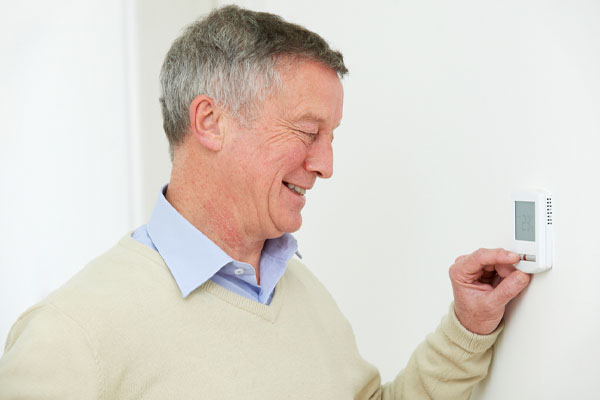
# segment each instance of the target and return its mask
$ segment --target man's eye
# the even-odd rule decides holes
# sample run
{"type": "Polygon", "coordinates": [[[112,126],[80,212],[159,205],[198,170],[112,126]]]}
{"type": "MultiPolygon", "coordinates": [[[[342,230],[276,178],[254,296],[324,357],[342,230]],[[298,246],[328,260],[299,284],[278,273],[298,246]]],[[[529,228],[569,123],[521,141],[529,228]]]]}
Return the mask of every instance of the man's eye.
{"type": "Polygon", "coordinates": [[[295,131],[305,137],[309,140],[312,141],[316,140],[317,136],[318,136],[318,132],[311,132],[299,129],[295,129],[295,131]]]}

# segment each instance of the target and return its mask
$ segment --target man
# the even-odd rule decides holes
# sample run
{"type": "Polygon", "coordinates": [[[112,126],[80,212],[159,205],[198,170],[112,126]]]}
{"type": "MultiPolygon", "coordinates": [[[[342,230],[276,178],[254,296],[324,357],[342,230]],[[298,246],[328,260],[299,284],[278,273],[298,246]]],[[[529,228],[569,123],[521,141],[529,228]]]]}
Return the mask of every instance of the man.
{"type": "Polygon", "coordinates": [[[393,382],[381,386],[378,371],[359,356],[350,326],[324,287],[294,255],[298,246],[290,233],[300,229],[306,193],[318,179],[332,176],[332,136],[342,117],[343,90],[340,79],[347,71],[340,53],[332,50],[320,36],[272,15],[228,6],[191,25],[169,50],[161,74],[164,127],[169,140],[173,162],[171,180],[161,193],[149,223],[123,238],[116,246],[92,262],[61,288],[23,314],[11,329],[0,365],[0,399],[26,398],[87,399],[139,398],[276,399],[468,399],[473,386],[486,375],[505,305],[527,285],[530,278],[513,267],[519,256],[503,250],[483,250],[458,258],[450,270],[455,302],[437,330],[418,347],[406,367],[393,382]]]}

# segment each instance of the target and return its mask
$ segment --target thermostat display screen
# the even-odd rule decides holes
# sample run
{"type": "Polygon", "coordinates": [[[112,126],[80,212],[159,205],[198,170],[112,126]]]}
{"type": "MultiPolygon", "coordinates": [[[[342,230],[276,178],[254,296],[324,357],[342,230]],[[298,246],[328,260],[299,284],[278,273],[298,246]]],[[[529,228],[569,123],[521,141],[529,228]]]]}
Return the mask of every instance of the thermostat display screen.
{"type": "Polygon", "coordinates": [[[515,201],[515,240],[531,241],[535,242],[535,202],[523,201],[515,201]]]}

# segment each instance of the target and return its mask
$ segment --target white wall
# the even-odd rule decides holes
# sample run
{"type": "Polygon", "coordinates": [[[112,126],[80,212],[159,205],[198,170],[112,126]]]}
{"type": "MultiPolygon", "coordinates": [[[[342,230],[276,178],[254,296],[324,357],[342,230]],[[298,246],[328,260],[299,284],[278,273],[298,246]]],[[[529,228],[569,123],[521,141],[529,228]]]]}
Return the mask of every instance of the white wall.
{"type": "Polygon", "coordinates": [[[9,328],[20,313],[65,281],[93,257],[115,243],[131,227],[128,124],[128,108],[125,67],[126,63],[123,3],[119,0],[78,2],[34,0],[4,4],[0,19],[2,57],[0,76],[1,97],[0,116],[2,123],[0,153],[0,335],[2,344],[9,328]]]}
{"type": "Polygon", "coordinates": [[[132,0],[131,24],[133,41],[131,41],[130,54],[134,56],[130,65],[131,71],[132,112],[134,124],[131,131],[133,143],[132,152],[134,171],[134,212],[133,217],[136,225],[146,223],[151,214],[161,187],[169,181],[171,165],[168,152],[168,143],[162,127],[162,119],[159,102],[160,91],[159,86],[159,73],[165,56],[173,41],[182,31],[184,27],[199,17],[209,12],[214,6],[213,0],[132,0]]]}
{"type": "Polygon", "coordinates": [[[456,256],[483,247],[508,246],[511,233],[510,192],[521,187],[540,186],[551,190],[555,197],[556,261],[554,271],[536,277],[527,292],[513,308],[504,334],[498,344],[490,378],[473,397],[479,399],[558,399],[595,397],[597,370],[594,366],[600,354],[600,293],[595,284],[600,278],[597,226],[600,222],[593,205],[600,196],[598,184],[600,132],[600,5],[597,1],[548,2],[420,1],[328,1],[283,2],[269,0],[237,2],[253,8],[275,12],[318,32],[344,53],[351,74],[345,81],[344,119],[335,136],[335,172],[332,181],[319,183],[307,197],[303,227],[297,236],[306,262],[332,292],[353,325],[362,354],[380,368],[384,380],[390,380],[403,367],[415,346],[436,326],[452,297],[446,270],[456,256]]]}
{"type": "Polygon", "coordinates": [[[0,153],[0,342],[4,342],[9,329],[20,313],[59,286],[91,260],[111,246],[122,236],[147,220],[161,185],[168,181],[170,165],[158,104],[158,73],[166,51],[183,26],[212,8],[213,1],[88,0],[84,2],[28,0],[4,5],[0,18],[2,61],[0,65],[0,119],[2,123],[0,153]]]}
{"type": "MultiPolygon", "coordinates": [[[[305,261],[326,284],[353,325],[362,354],[377,366],[388,381],[403,367],[415,346],[436,326],[452,297],[446,270],[456,256],[478,248],[507,245],[510,234],[510,191],[523,186],[543,186],[555,194],[557,259],[554,271],[536,277],[526,294],[512,308],[492,366],[491,378],[474,395],[475,399],[590,398],[596,393],[594,363],[600,355],[600,303],[597,235],[593,227],[600,225],[592,204],[600,195],[597,184],[600,111],[600,6],[596,1],[546,2],[409,1],[397,2],[307,1],[302,2],[244,1],[252,8],[269,10],[317,31],[343,52],[352,73],[345,81],[345,115],[335,139],[336,171],[332,180],[319,183],[308,197],[303,229],[297,234],[305,261]]],[[[19,313],[65,280],[122,235],[147,219],[160,185],[168,178],[169,165],[158,110],[157,72],[168,45],[182,26],[207,10],[213,2],[105,1],[74,2],[37,0],[18,3],[0,16],[3,61],[0,65],[2,143],[0,150],[0,335],[2,339],[19,313]]]]}

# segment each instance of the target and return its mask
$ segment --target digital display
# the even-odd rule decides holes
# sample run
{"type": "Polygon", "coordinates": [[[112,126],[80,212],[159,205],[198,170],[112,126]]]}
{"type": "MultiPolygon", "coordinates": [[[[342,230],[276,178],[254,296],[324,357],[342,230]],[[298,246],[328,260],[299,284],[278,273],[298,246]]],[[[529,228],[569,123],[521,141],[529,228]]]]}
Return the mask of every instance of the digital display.
{"type": "Polygon", "coordinates": [[[531,241],[535,242],[535,202],[521,201],[515,201],[515,240],[531,241]]]}

